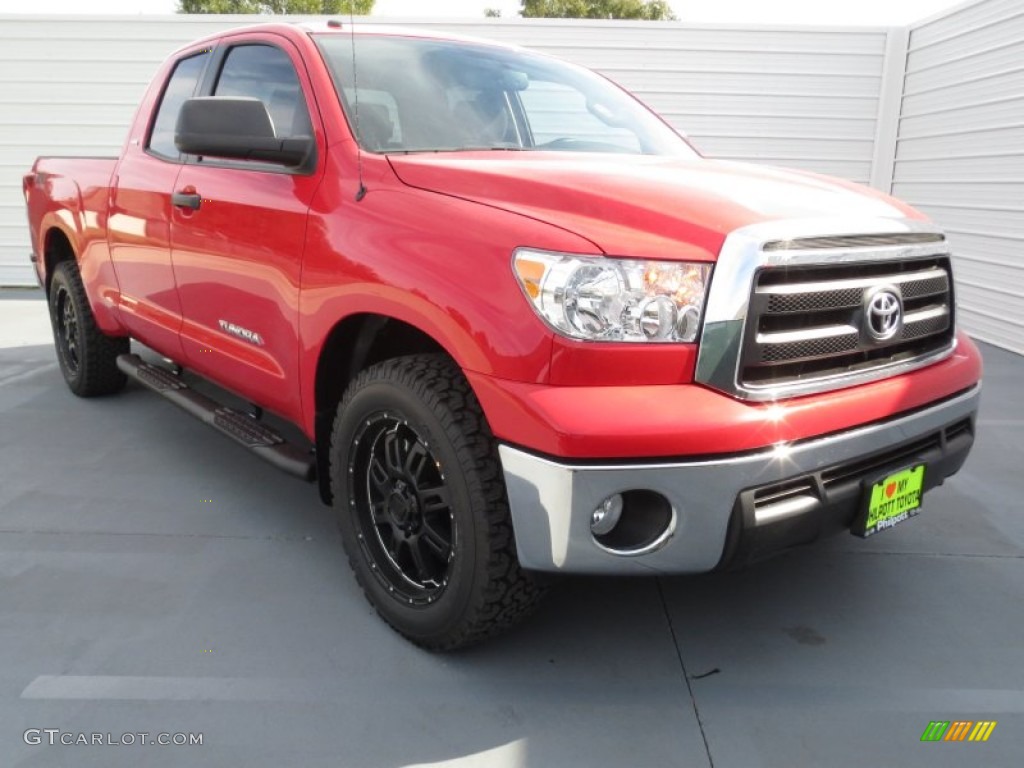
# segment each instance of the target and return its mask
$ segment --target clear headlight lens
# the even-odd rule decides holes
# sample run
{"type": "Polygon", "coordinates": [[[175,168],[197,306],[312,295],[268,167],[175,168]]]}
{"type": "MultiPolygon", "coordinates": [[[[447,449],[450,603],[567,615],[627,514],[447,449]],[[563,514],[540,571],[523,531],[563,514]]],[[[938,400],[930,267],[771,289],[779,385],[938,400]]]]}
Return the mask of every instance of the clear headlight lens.
{"type": "Polygon", "coordinates": [[[712,265],[703,263],[624,259],[567,255],[520,248],[514,255],[514,269],[526,295],[539,315],[558,332],[575,339],[629,342],[694,342],[699,328],[712,265]]]}

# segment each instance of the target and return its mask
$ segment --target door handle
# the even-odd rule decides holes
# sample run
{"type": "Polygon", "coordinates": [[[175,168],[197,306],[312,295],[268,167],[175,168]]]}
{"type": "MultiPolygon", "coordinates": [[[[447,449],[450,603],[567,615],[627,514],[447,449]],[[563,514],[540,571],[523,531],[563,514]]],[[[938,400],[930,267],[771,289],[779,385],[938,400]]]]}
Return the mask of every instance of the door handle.
{"type": "Polygon", "coordinates": [[[186,208],[196,210],[200,208],[202,198],[198,193],[192,192],[179,191],[172,194],[171,200],[174,207],[181,208],[186,208]]]}

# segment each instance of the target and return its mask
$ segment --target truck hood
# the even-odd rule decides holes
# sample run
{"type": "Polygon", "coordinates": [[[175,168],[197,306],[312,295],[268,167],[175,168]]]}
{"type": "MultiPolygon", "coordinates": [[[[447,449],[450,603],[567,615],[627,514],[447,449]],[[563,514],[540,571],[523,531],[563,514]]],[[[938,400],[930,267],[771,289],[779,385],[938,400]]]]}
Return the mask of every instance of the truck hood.
{"type": "Polygon", "coordinates": [[[660,157],[539,152],[470,152],[438,154],[388,155],[397,177],[409,186],[470,200],[541,220],[583,236],[606,254],[646,258],[714,260],[727,234],[740,227],[769,220],[819,218],[924,218],[909,206],[869,188],[813,174],[734,162],[660,157]]]}

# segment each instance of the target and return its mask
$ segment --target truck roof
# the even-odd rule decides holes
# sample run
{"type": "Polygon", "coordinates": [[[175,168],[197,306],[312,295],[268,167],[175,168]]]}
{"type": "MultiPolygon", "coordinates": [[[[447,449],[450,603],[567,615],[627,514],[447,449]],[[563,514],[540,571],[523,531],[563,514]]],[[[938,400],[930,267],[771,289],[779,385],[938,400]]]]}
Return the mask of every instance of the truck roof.
{"type": "Polygon", "coordinates": [[[388,24],[357,23],[336,19],[325,19],[288,22],[278,21],[245,25],[231,28],[201,37],[178,49],[175,53],[203,43],[211,42],[230,36],[257,31],[280,34],[286,37],[321,35],[358,36],[383,35],[462,42],[508,49],[521,49],[521,46],[497,42],[491,39],[440,31],[433,28],[428,29],[388,24]]]}

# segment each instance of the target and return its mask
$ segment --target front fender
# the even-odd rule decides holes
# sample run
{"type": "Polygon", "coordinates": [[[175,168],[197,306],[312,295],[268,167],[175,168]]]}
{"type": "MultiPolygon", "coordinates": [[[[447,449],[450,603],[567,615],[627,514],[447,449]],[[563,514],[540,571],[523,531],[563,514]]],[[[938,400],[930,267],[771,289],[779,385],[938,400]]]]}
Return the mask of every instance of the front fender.
{"type": "Polygon", "coordinates": [[[316,366],[330,333],[344,318],[364,313],[388,316],[417,328],[441,345],[463,370],[523,382],[545,383],[550,375],[552,335],[529,306],[513,274],[511,261],[514,248],[523,245],[573,252],[594,252],[594,246],[577,236],[544,223],[479,204],[424,191],[374,185],[360,203],[337,189],[323,191],[311,212],[303,269],[303,283],[300,298],[301,375],[305,416],[310,429],[315,411],[316,366]]]}

